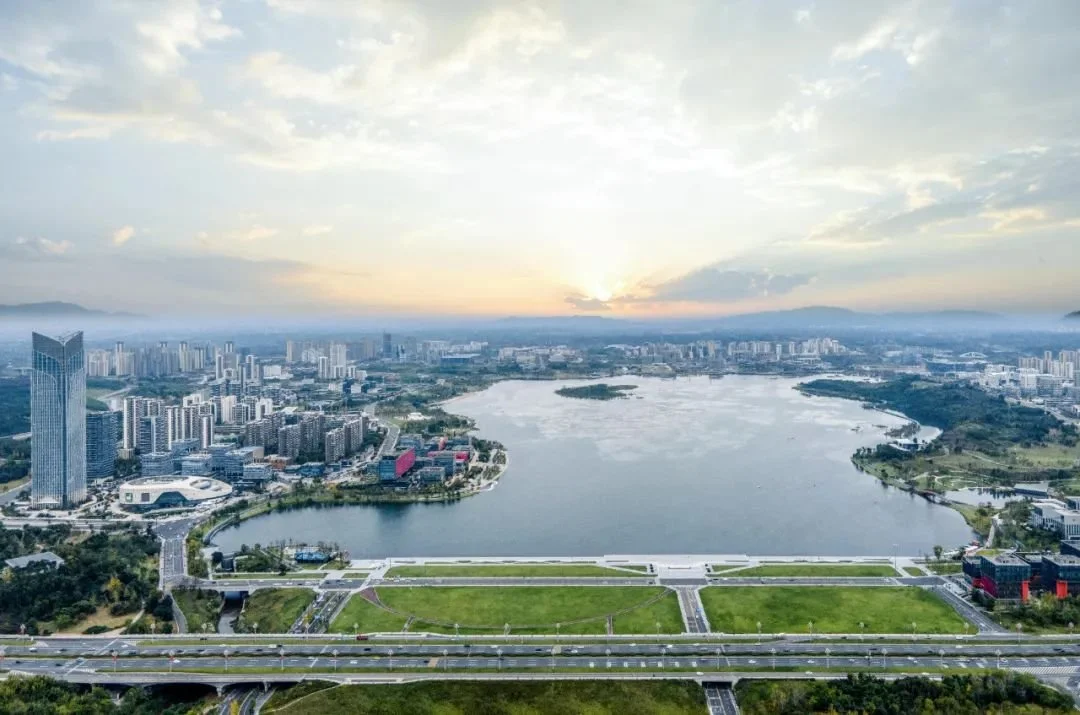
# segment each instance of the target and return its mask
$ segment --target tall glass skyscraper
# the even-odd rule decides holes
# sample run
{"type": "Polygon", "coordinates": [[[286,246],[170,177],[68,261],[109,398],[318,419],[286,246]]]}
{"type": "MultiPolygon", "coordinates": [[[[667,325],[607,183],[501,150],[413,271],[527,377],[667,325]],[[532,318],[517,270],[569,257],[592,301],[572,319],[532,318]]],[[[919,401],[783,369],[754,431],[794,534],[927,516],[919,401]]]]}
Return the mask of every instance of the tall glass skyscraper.
{"type": "Polygon", "coordinates": [[[87,460],[86,465],[88,479],[99,479],[112,477],[115,473],[115,465],[118,453],[117,449],[118,435],[120,427],[119,412],[112,411],[88,413],[86,417],[87,460]]]}
{"type": "Polygon", "coordinates": [[[86,379],[82,331],[55,339],[36,333],[32,334],[31,425],[32,441],[31,458],[32,476],[31,489],[32,503],[36,506],[67,508],[86,500],[86,379]]]}

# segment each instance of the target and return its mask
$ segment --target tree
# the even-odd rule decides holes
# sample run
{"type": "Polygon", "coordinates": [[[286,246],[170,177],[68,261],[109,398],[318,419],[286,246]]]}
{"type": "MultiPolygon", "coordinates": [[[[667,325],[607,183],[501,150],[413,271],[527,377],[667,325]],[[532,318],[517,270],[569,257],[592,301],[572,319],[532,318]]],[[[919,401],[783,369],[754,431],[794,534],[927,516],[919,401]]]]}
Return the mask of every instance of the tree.
{"type": "Polygon", "coordinates": [[[943,547],[940,545],[934,545],[933,550],[934,554],[937,561],[941,561],[943,556],[943,547]]]}

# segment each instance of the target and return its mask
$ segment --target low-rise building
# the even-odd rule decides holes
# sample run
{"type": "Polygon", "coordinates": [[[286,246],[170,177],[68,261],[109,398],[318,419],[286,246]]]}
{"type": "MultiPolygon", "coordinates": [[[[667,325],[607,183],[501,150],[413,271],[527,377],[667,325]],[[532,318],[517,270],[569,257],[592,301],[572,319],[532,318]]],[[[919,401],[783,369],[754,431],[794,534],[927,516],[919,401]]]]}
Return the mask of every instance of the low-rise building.
{"type": "Polygon", "coordinates": [[[65,563],[64,559],[51,552],[47,551],[20,557],[17,557],[5,560],[5,564],[8,568],[15,569],[25,568],[36,564],[45,563],[50,564],[54,570],[65,563]]]}
{"type": "Polygon", "coordinates": [[[123,484],[119,489],[120,507],[137,511],[145,511],[163,508],[187,507],[226,497],[232,494],[233,489],[229,484],[215,479],[200,477],[142,477],[123,484]]]}

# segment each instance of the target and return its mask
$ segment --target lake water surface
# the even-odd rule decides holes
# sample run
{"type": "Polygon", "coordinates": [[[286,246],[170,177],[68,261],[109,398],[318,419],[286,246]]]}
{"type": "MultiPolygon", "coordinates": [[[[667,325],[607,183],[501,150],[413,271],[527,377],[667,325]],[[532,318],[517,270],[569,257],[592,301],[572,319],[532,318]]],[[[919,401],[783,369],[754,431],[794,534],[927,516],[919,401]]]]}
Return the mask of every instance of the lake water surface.
{"type": "Polygon", "coordinates": [[[971,532],[957,512],[883,485],[855,469],[849,459],[856,449],[883,441],[884,428],[903,424],[900,418],[865,409],[856,401],[803,396],[795,390],[796,380],[757,376],[729,376],[716,381],[705,377],[607,379],[610,384],[631,383],[639,386],[629,399],[602,401],[568,399],[554,394],[559,387],[580,382],[507,381],[449,404],[446,409],[475,418],[480,436],[502,441],[510,453],[510,467],[495,490],[449,504],[365,505],[290,511],[259,517],[219,533],[214,541],[225,550],[282,539],[339,541],[354,557],[654,554],[730,554],[883,555],[928,553],[936,543],[949,548],[971,540],[971,532]]]}

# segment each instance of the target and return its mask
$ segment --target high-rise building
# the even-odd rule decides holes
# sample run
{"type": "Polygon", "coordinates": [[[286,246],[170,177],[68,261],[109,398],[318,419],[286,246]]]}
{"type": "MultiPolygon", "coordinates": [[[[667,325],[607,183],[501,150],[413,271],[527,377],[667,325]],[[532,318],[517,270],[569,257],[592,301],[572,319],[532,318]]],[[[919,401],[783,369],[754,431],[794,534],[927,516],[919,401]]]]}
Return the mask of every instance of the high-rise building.
{"type": "Polygon", "coordinates": [[[88,479],[100,479],[112,477],[115,472],[115,464],[117,457],[117,432],[119,428],[119,418],[121,413],[112,411],[90,413],[86,417],[86,474],[88,479]]]}
{"type": "Polygon", "coordinates": [[[166,418],[159,415],[149,415],[138,419],[136,446],[142,454],[168,451],[168,434],[166,418]]]}
{"type": "Polygon", "coordinates": [[[384,333],[382,337],[382,357],[387,358],[393,357],[393,348],[392,337],[390,333],[384,333]]]}
{"type": "Polygon", "coordinates": [[[286,340],[285,359],[286,363],[294,363],[296,360],[296,343],[292,340],[286,340]]]}
{"type": "Polygon", "coordinates": [[[33,505],[67,508],[86,499],[86,377],[82,332],[76,332],[56,339],[33,332],[32,339],[31,408],[31,460],[32,472],[31,493],[33,505]]]}

